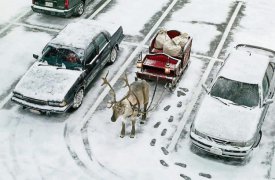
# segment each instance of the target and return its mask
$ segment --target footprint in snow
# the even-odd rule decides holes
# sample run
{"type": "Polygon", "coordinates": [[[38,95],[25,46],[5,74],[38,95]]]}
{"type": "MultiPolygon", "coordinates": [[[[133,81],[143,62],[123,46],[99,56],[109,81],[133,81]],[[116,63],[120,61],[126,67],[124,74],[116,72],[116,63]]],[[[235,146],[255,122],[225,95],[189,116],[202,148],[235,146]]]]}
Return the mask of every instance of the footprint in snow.
{"type": "Polygon", "coordinates": [[[177,107],[182,107],[182,102],[180,100],[177,104],[177,107]]]}
{"type": "Polygon", "coordinates": [[[174,116],[170,116],[168,120],[168,122],[173,122],[174,116]]]}
{"type": "Polygon", "coordinates": [[[163,160],[160,160],[160,162],[163,166],[168,167],[170,166],[163,160]]]}
{"type": "Polygon", "coordinates": [[[190,91],[186,88],[179,87],[181,88],[178,89],[185,91],[183,92],[187,92],[190,91]]]}
{"type": "Polygon", "coordinates": [[[206,178],[211,179],[213,177],[209,174],[203,173],[199,173],[199,175],[206,178]]]}
{"type": "Polygon", "coordinates": [[[186,168],[188,166],[186,164],[182,163],[175,162],[177,163],[174,164],[183,168],[186,168]]]}
{"type": "Polygon", "coordinates": [[[164,111],[168,111],[169,110],[171,106],[169,105],[167,105],[164,109],[164,111]]]}
{"type": "Polygon", "coordinates": [[[181,91],[177,91],[177,97],[183,96],[187,95],[185,93],[181,91]]]}
{"type": "Polygon", "coordinates": [[[156,140],[157,139],[152,139],[150,143],[151,146],[155,146],[156,140]]]}
{"type": "Polygon", "coordinates": [[[158,128],[160,126],[161,122],[160,121],[158,122],[154,125],[154,128],[158,128]]]}
{"type": "Polygon", "coordinates": [[[183,174],[180,174],[180,177],[184,178],[186,180],[191,180],[191,178],[183,174]]]}
{"type": "Polygon", "coordinates": [[[162,147],[161,148],[162,152],[163,150],[164,155],[168,155],[169,153],[166,148],[162,147]]]}
{"type": "Polygon", "coordinates": [[[161,133],[161,137],[162,136],[166,135],[167,131],[167,129],[163,129],[161,133]]]}

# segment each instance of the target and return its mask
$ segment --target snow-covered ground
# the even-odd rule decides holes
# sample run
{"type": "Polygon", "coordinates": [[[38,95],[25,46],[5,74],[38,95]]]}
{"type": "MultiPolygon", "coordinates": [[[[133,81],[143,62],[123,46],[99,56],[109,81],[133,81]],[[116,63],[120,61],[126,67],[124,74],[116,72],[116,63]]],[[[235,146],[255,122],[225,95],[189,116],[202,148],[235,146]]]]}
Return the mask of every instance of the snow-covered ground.
{"type": "MultiPolygon", "coordinates": [[[[188,1],[178,0],[164,0],[160,2],[149,0],[130,1],[130,0],[95,1],[88,6],[84,15],[79,18],[61,18],[43,15],[31,12],[30,8],[31,2],[14,0],[7,2],[1,0],[0,7],[10,6],[14,8],[5,8],[0,13],[0,26],[5,31],[0,30],[0,52],[1,56],[0,79],[0,179],[16,179],[20,180],[31,179],[45,179],[53,180],[66,179],[70,180],[81,179],[135,179],[139,180],[148,179],[244,179],[275,179],[275,125],[274,120],[275,104],[271,105],[263,126],[263,136],[259,147],[254,150],[249,158],[242,162],[212,156],[198,150],[190,145],[189,128],[200,105],[200,100],[203,95],[200,85],[207,77],[214,75],[222,64],[211,58],[224,57],[237,43],[248,43],[275,49],[272,39],[275,35],[274,23],[275,9],[275,3],[269,0],[248,0],[243,4],[230,0],[192,0],[188,1]],[[107,66],[94,81],[86,95],[81,108],[74,112],[61,115],[42,116],[34,114],[9,101],[9,95],[20,78],[28,69],[34,61],[31,54],[39,54],[48,41],[62,28],[69,23],[91,17],[100,22],[114,22],[123,26],[126,37],[121,46],[117,62],[111,66],[107,66]],[[155,100],[162,98],[156,109],[149,113],[146,124],[142,125],[137,121],[135,139],[129,138],[130,124],[127,125],[126,135],[123,139],[119,138],[121,127],[120,121],[112,123],[110,119],[112,111],[106,107],[107,102],[111,97],[106,95],[109,89],[101,86],[101,77],[109,71],[109,78],[112,82],[120,98],[126,93],[126,88],[121,89],[122,85],[121,77],[126,71],[130,81],[134,80],[136,68],[135,63],[139,51],[148,52],[145,46],[157,27],[163,27],[167,29],[177,29],[188,33],[194,38],[191,59],[191,63],[180,82],[176,90],[172,93],[165,91],[161,97],[163,88],[159,85],[155,100]],[[241,10],[237,11],[236,19],[234,13],[240,4],[241,10]],[[13,26],[7,23],[17,19],[13,26]],[[96,8],[102,9],[94,14],[96,8]],[[175,142],[175,149],[170,150],[175,142]],[[175,138],[180,133],[179,139],[175,138]]],[[[151,94],[155,85],[151,82],[151,94]]]]}

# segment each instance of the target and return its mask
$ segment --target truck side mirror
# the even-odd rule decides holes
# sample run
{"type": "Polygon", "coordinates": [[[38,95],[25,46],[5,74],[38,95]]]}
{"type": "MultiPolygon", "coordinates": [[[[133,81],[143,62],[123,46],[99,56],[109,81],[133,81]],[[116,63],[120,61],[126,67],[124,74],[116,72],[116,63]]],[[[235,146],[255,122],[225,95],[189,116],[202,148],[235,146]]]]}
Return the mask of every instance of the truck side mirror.
{"type": "Polygon", "coordinates": [[[38,55],[34,54],[33,53],[33,58],[38,59],[40,57],[38,55]]]}
{"type": "Polygon", "coordinates": [[[273,103],[274,101],[272,99],[268,99],[264,101],[263,105],[266,106],[264,105],[269,105],[273,103]]]}

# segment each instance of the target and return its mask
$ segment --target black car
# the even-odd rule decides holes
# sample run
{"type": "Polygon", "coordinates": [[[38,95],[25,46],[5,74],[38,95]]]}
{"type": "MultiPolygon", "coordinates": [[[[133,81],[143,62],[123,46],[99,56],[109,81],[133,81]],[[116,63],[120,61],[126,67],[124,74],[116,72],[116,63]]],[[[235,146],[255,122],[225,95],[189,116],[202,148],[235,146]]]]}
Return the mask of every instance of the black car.
{"type": "Polygon", "coordinates": [[[111,24],[98,23],[98,22],[91,20],[80,20],[80,21],[67,25],[58,35],[49,42],[43,50],[41,59],[36,55],[33,56],[38,59],[17,84],[13,92],[12,102],[13,101],[20,104],[24,107],[33,110],[37,110],[40,112],[54,112],[61,113],[65,112],[70,108],[77,109],[82,103],[84,92],[86,88],[105,65],[114,63],[117,57],[118,46],[124,37],[122,27],[111,24]]]}
{"type": "Polygon", "coordinates": [[[51,15],[69,17],[73,15],[77,16],[81,16],[84,12],[85,8],[85,4],[86,5],[92,1],[93,0],[32,0],[32,10],[35,12],[51,15]]]}

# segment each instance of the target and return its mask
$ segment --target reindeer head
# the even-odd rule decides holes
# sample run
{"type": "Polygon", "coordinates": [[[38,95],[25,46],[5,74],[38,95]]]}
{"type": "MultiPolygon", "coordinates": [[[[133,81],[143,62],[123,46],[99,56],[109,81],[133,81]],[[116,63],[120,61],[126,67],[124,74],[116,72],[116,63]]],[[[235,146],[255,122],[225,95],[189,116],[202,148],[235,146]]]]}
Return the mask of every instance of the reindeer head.
{"type": "Polygon", "coordinates": [[[126,83],[125,87],[127,86],[129,87],[129,91],[127,96],[126,96],[121,100],[120,101],[116,101],[116,94],[113,88],[109,82],[108,83],[107,77],[109,72],[108,72],[105,77],[102,78],[103,81],[102,86],[104,85],[108,85],[110,87],[111,91],[110,91],[113,96],[113,100],[109,101],[108,102],[107,106],[108,108],[112,108],[113,112],[113,114],[111,118],[111,121],[114,122],[122,115],[125,113],[125,109],[126,107],[123,101],[124,100],[129,97],[130,91],[131,91],[130,86],[128,82],[128,79],[125,73],[125,79],[123,79],[126,83]]]}

